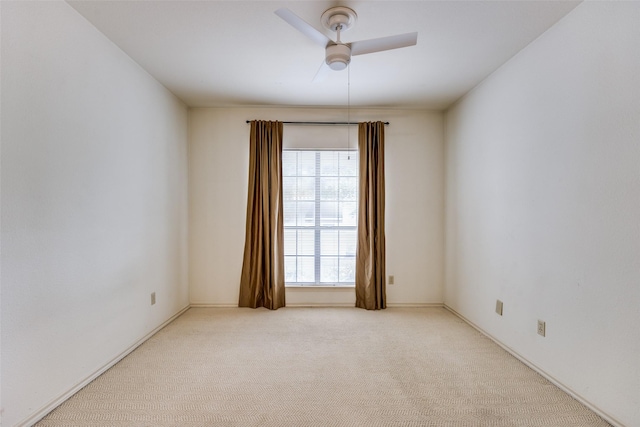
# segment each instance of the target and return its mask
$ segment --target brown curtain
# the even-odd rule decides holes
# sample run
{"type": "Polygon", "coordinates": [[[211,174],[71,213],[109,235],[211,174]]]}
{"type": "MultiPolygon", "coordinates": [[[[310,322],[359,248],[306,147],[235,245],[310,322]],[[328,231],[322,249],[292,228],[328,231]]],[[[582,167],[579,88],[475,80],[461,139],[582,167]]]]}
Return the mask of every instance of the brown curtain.
{"type": "Polygon", "coordinates": [[[359,179],[358,236],[356,255],[356,307],[374,310],[386,308],[385,269],[386,258],[385,251],[385,190],[384,167],[384,122],[367,122],[359,124],[359,179]]]}
{"type": "Polygon", "coordinates": [[[282,142],[283,126],[282,122],[252,121],[250,135],[249,181],[244,256],[240,287],[239,306],[243,307],[277,309],[285,306],[283,231],[282,170],[282,142]]]}

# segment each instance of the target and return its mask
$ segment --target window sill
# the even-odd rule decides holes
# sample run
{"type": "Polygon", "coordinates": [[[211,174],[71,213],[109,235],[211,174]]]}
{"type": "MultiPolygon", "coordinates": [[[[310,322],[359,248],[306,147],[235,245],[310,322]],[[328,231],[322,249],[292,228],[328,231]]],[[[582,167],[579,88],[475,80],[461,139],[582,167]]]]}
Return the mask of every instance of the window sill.
{"type": "Polygon", "coordinates": [[[330,289],[355,289],[355,284],[347,285],[310,285],[303,285],[293,284],[289,285],[285,284],[285,288],[304,289],[312,290],[316,289],[323,289],[321,290],[330,289]]]}

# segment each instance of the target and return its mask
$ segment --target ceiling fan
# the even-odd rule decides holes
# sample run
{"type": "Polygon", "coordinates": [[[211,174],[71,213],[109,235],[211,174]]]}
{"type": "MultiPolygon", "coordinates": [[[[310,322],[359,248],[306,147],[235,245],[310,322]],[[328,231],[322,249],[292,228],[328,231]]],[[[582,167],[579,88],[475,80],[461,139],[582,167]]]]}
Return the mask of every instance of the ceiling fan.
{"type": "Polygon", "coordinates": [[[345,43],[341,41],[341,32],[346,31],[354,25],[357,19],[357,13],[349,7],[337,6],[326,10],[321,17],[323,27],[336,33],[336,40],[334,41],[299,17],[287,8],[280,8],[274,13],[316,43],[325,48],[325,59],[317,75],[321,73],[325,65],[334,70],[344,70],[350,62],[352,55],[359,55],[417,45],[417,32],[408,33],[373,39],[345,43]]]}

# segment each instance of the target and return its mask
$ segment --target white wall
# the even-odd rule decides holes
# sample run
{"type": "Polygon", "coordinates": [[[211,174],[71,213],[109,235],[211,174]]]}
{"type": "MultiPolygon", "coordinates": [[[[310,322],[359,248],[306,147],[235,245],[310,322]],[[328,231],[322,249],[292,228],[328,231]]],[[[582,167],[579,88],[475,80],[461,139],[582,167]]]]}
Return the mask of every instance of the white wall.
{"type": "Polygon", "coordinates": [[[481,84],[446,114],[446,280],[445,303],[609,416],[626,426],[640,426],[640,247],[640,2],[584,2],[481,84]],[[536,334],[537,319],[546,320],[547,337],[536,334]],[[495,299],[504,300],[504,316],[494,314],[495,299]]]}
{"type": "Polygon", "coordinates": [[[187,108],[64,2],[1,2],[2,33],[1,223],[2,361],[2,425],[12,426],[31,417],[108,363],[188,304],[187,262],[187,108]],[[157,305],[150,306],[150,292],[157,292],[157,305]]]}
{"type": "MultiPolygon", "coordinates": [[[[190,109],[190,138],[189,169],[190,191],[190,294],[192,304],[237,306],[239,285],[244,245],[249,151],[249,126],[246,119],[279,120],[345,121],[347,111],[338,109],[268,108],[190,109]]],[[[442,114],[421,111],[351,110],[351,120],[383,120],[391,123],[386,129],[386,197],[387,273],[395,275],[395,285],[386,286],[389,305],[443,303],[444,191],[442,114]]],[[[286,288],[287,305],[353,305],[355,301],[354,289],[310,289],[286,288]]],[[[343,149],[347,143],[347,128],[284,126],[284,145],[301,145],[307,137],[326,147],[336,144],[343,149]]],[[[352,127],[351,147],[357,146],[357,129],[352,127]]]]}

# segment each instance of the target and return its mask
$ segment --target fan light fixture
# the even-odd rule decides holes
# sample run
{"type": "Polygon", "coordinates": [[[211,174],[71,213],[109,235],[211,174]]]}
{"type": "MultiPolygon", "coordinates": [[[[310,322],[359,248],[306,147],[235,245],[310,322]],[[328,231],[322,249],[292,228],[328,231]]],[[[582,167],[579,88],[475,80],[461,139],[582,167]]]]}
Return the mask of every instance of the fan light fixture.
{"type": "Polygon", "coordinates": [[[333,44],[326,47],[326,63],[331,69],[339,71],[339,70],[343,70],[347,67],[350,62],[351,56],[351,50],[348,45],[342,44],[333,44]]]}

